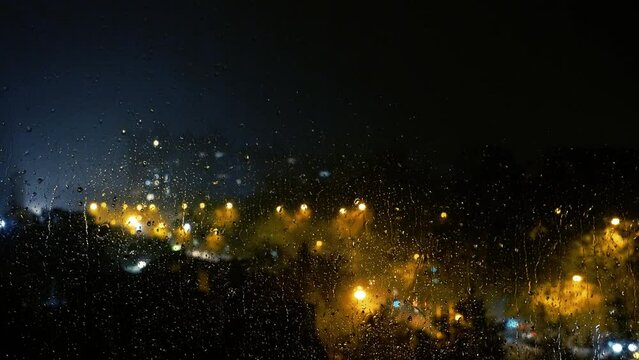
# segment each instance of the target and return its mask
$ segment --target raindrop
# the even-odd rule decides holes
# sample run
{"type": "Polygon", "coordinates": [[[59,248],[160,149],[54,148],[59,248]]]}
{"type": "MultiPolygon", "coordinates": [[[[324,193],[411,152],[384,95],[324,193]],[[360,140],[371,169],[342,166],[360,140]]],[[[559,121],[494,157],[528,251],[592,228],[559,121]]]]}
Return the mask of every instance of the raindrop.
{"type": "Polygon", "coordinates": [[[78,187],[77,190],[78,193],[82,193],[84,189],[82,187],[78,187]]]}

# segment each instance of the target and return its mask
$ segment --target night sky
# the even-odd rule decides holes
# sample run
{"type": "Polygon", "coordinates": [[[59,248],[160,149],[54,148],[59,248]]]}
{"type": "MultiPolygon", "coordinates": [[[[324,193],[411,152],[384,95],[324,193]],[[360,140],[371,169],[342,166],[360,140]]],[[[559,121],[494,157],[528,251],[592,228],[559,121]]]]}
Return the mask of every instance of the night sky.
{"type": "Polygon", "coordinates": [[[580,2],[540,2],[492,4],[471,1],[390,3],[380,6],[320,2],[308,3],[181,1],[168,6],[156,1],[52,2],[0,1],[0,174],[5,185],[12,174],[26,169],[25,180],[45,179],[40,189],[49,195],[57,184],[60,192],[73,192],[76,186],[88,183],[98,170],[103,173],[120,165],[130,136],[136,129],[148,132],[161,127],[176,135],[222,133],[233,149],[252,144],[286,154],[300,153],[320,157],[334,152],[394,149],[398,146],[446,157],[472,145],[498,144],[523,157],[555,146],[637,146],[637,48],[632,29],[637,10],[625,5],[588,6],[580,2]]]}

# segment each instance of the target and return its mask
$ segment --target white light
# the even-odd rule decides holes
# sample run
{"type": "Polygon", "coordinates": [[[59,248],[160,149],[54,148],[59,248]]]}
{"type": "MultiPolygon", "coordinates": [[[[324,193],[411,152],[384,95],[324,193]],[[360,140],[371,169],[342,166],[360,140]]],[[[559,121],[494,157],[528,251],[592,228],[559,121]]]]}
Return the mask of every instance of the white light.
{"type": "Polygon", "coordinates": [[[636,344],[632,343],[628,345],[628,350],[632,352],[636,352],[639,348],[636,344]]]}
{"type": "Polygon", "coordinates": [[[581,282],[583,279],[583,277],[579,275],[573,275],[572,280],[575,282],[581,282]]]}
{"type": "Polygon", "coordinates": [[[137,263],[137,267],[140,269],[141,269],[147,266],[147,262],[143,260],[139,260],[137,263]]]}
{"type": "Polygon", "coordinates": [[[152,193],[148,193],[146,197],[147,201],[153,201],[155,198],[154,194],[152,193]]]}
{"type": "Polygon", "coordinates": [[[1,229],[5,228],[6,224],[7,223],[3,220],[0,220],[0,229],[1,229]]]}
{"type": "Polygon", "coordinates": [[[363,300],[366,296],[366,293],[361,286],[359,286],[356,289],[355,293],[354,291],[354,297],[359,301],[363,300]]]}
{"type": "Polygon", "coordinates": [[[622,352],[623,348],[623,347],[620,343],[616,343],[612,345],[612,349],[614,353],[618,353],[622,352]]]}
{"type": "Polygon", "coordinates": [[[158,147],[160,143],[159,144],[159,139],[158,141],[157,139],[153,141],[153,145],[154,147],[158,147]]]}
{"type": "Polygon", "coordinates": [[[185,223],[183,226],[183,229],[185,233],[189,233],[191,230],[191,225],[189,223],[185,223]]]}
{"type": "Polygon", "coordinates": [[[360,203],[358,206],[358,208],[361,212],[362,211],[366,210],[366,205],[364,203],[360,203]]]}
{"type": "Polygon", "coordinates": [[[233,208],[233,203],[229,202],[227,202],[225,206],[227,210],[228,208],[229,210],[233,208]]]}
{"type": "Polygon", "coordinates": [[[614,226],[616,226],[620,224],[620,219],[617,217],[615,217],[611,219],[611,224],[614,226]]]}

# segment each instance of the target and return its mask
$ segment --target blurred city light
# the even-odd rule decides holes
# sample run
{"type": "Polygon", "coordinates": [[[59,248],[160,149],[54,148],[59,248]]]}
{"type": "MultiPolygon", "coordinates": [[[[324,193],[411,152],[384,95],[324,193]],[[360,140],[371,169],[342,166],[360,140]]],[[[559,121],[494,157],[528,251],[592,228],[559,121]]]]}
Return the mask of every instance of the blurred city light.
{"type": "Polygon", "coordinates": [[[611,347],[614,353],[619,353],[623,351],[623,346],[619,343],[614,343],[611,347]]]}
{"type": "Polygon", "coordinates": [[[615,218],[612,218],[610,223],[614,226],[616,226],[620,224],[620,219],[617,217],[613,217],[615,218]]]}
{"type": "Polygon", "coordinates": [[[354,297],[359,301],[363,300],[366,296],[366,293],[361,286],[358,286],[355,291],[354,293],[354,297]]]}

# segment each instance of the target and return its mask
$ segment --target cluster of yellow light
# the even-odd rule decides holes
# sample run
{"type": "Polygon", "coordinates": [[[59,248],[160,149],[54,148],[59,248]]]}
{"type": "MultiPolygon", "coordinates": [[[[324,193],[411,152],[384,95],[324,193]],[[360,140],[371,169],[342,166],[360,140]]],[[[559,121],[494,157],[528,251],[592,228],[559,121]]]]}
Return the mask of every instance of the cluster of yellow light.
{"type": "Polygon", "coordinates": [[[149,208],[151,211],[155,211],[157,208],[155,204],[151,204],[150,203],[149,208]]]}
{"type": "Polygon", "coordinates": [[[460,321],[463,317],[463,315],[459,313],[456,313],[454,316],[455,321],[460,321]]]}
{"type": "Polygon", "coordinates": [[[225,205],[226,209],[231,210],[229,209],[233,209],[233,205],[234,206],[232,202],[227,202],[225,205]]]}
{"type": "Polygon", "coordinates": [[[361,212],[362,211],[366,210],[367,207],[365,203],[359,203],[358,208],[361,212]]]}
{"type": "Polygon", "coordinates": [[[577,275],[577,274],[572,276],[572,280],[575,282],[579,282],[583,281],[583,277],[581,275],[577,275]]]}
{"type": "Polygon", "coordinates": [[[138,204],[136,207],[136,209],[139,211],[143,211],[141,210],[145,207],[141,204],[138,204]]]}
{"type": "Polygon", "coordinates": [[[555,214],[560,215],[561,213],[561,208],[558,207],[554,210],[555,214]]]}
{"type": "Polygon", "coordinates": [[[106,209],[107,208],[107,204],[106,202],[102,202],[100,205],[100,206],[102,209],[106,209]]]}
{"type": "Polygon", "coordinates": [[[300,209],[302,212],[306,212],[308,209],[308,208],[307,204],[301,204],[300,209]]]}
{"type": "Polygon", "coordinates": [[[206,206],[207,205],[203,202],[202,201],[199,205],[200,210],[201,209],[204,209],[206,206]]]}
{"type": "Polygon", "coordinates": [[[446,219],[448,216],[449,215],[445,212],[441,212],[440,214],[440,218],[442,219],[446,219]]]}
{"type": "Polygon", "coordinates": [[[363,290],[362,286],[357,286],[357,287],[354,292],[354,297],[359,301],[360,301],[364,300],[366,296],[366,292],[363,290]]]}
{"type": "Polygon", "coordinates": [[[96,211],[98,208],[98,204],[94,202],[95,203],[91,203],[89,207],[91,211],[96,211]]]}
{"type": "Polygon", "coordinates": [[[279,205],[281,206],[277,206],[276,208],[276,212],[278,213],[282,213],[284,209],[283,206],[279,205]]]}
{"type": "Polygon", "coordinates": [[[415,253],[413,257],[414,260],[418,260],[420,258],[420,254],[419,253],[415,253]]]}
{"type": "Polygon", "coordinates": [[[618,226],[620,223],[620,218],[616,217],[614,217],[612,218],[610,223],[614,226],[618,226]]]}
{"type": "Polygon", "coordinates": [[[344,208],[341,208],[340,207],[339,212],[341,215],[345,215],[347,212],[348,211],[344,208]]]}
{"type": "Polygon", "coordinates": [[[188,206],[188,204],[186,203],[182,203],[181,207],[182,207],[183,210],[186,210],[188,206]]]}
{"type": "Polygon", "coordinates": [[[319,240],[316,241],[316,246],[318,249],[322,247],[323,245],[323,241],[319,240]]]}

